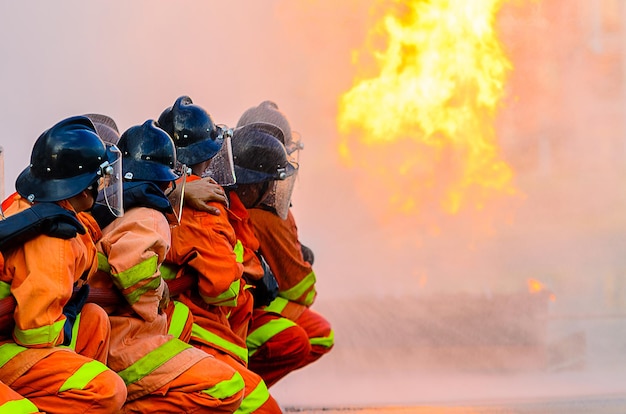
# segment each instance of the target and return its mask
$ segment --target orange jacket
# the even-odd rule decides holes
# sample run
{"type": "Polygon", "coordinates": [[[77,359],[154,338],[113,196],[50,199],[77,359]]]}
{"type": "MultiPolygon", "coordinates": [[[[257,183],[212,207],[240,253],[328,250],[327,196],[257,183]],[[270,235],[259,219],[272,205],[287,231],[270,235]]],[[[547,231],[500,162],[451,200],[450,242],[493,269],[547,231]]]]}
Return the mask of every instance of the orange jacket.
{"type": "MultiPolygon", "coordinates": [[[[64,341],[63,328],[66,318],[63,314],[63,308],[72,296],[74,283],[84,276],[95,272],[97,265],[95,245],[88,234],[68,239],[63,239],[40,235],[26,242],[21,246],[6,252],[4,271],[0,275],[0,296],[5,297],[12,293],[17,303],[13,316],[15,325],[11,336],[3,335],[0,339],[0,343],[15,343],[30,350],[18,353],[0,368],[0,377],[8,383],[20,376],[35,363],[53,352],[67,349],[58,346],[64,341]]],[[[6,215],[11,215],[30,207],[31,203],[15,194],[3,202],[3,208],[6,215]]],[[[61,200],[58,204],[67,209],[73,211],[69,202],[61,200]]]]}
{"type": "Polygon", "coordinates": [[[167,334],[167,315],[159,311],[159,304],[164,293],[165,282],[161,277],[159,268],[170,246],[170,229],[166,217],[157,210],[144,207],[136,207],[126,211],[122,217],[116,219],[102,231],[103,235],[98,242],[99,270],[92,279],[91,285],[100,288],[116,287],[126,299],[127,305],[107,309],[111,322],[111,338],[108,365],[124,379],[128,388],[128,399],[133,400],[150,393],[167,384],[191,366],[206,356],[167,334]]]}
{"type": "MultiPolygon", "coordinates": [[[[168,279],[192,276],[197,280],[197,288],[190,289],[180,294],[176,299],[188,306],[194,317],[194,326],[191,341],[199,342],[227,353],[242,363],[247,365],[247,350],[240,326],[233,331],[228,317],[237,306],[241,306],[239,294],[244,291],[245,281],[241,278],[243,271],[241,260],[241,244],[237,239],[234,231],[228,220],[227,211],[221,203],[210,203],[220,209],[221,215],[215,215],[184,206],[180,224],[172,230],[172,246],[167,255],[164,265],[164,274],[168,279]]],[[[195,180],[200,178],[193,176],[189,180],[195,180]]]]}
{"type": "MultiPolygon", "coordinates": [[[[228,304],[234,306],[240,287],[240,281],[243,270],[241,259],[237,257],[236,250],[241,248],[233,228],[228,220],[228,215],[223,204],[214,202],[210,204],[220,209],[221,215],[215,215],[184,206],[180,224],[172,229],[172,245],[166,257],[166,263],[175,267],[185,266],[183,270],[178,271],[179,274],[192,274],[197,276],[198,292],[205,303],[213,305],[221,305],[228,304]]],[[[198,180],[198,176],[191,176],[188,180],[198,180]]]]}
{"type": "Polygon", "coordinates": [[[310,264],[304,260],[301,249],[295,220],[290,210],[287,218],[283,220],[273,212],[259,208],[248,209],[254,232],[260,243],[260,250],[278,281],[279,289],[278,300],[282,299],[290,302],[293,309],[286,313],[280,309],[280,313],[292,319],[297,317],[304,309],[313,303],[317,294],[315,288],[316,276],[310,264]]]}
{"type": "MultiPolygon", "coordinates": [[[[63,314],[63,308],[72,296],[74,283],[84,275],[93,273],[97,266],[95,247],[89,233],[70,239],[62,239],[41,235],[6,253],[4,271],[0,276],[0,280],[10,285],[10,291],[17,303],[14,315],[15,325],[12,338],[20,345],[30,348],[45,348],[63,344],[63,327],[66,318],[63,314]]],[[[8,215],[14,214],[29,207],[30,203],[18,195],[4,213],[8,215]]],[[[68,201],[57,203],[66,209],[74,211],[68,201]]]]}
{"type": "Polygon", "coordinates": [[[256,254],[259,248],[260,244],[254,233],[249,214],[247,210],[236,193],[231,191],[229,198],[230,204],[228,212],[229,221],[233,228],[237,237],[241,242],[243,246],[243,271],[251,280],[260,280],[264,274],[263,268],[256,254]]]}

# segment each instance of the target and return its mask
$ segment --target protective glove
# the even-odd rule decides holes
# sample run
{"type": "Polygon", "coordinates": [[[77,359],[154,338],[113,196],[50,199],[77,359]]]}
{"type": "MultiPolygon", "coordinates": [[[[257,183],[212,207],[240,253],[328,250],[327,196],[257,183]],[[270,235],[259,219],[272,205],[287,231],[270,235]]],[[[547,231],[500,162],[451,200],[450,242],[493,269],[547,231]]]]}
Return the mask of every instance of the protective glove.
{"type": "Polygon", "coordinates": [[[301,245],[301,249],[303,256],[304,260],[310,264],[311,265],[313,265],[314,261],[314,254],[312,250],[308,247],[302,244],[301,245]]]}
{"type": "Polygon", "coordinates": [[[262,255],[257,252],[256,254],[260,261],[264,271],[263,277],[260,279],[252,282],[253,287],[252,292],[254,300],[254,307],[256,308],[269,305],[277,296],[279,291],[279,285],[272,271],[262,255]]]}
{"type": "Polygon", "coordinates": [[[66,321],[63,328],[64,336],[64,340],[63,345],[70,345],[72,338],[72,330],[78,314],[80,313],[89,295],[89,284],[83,284],[72,296],[63,309],[63,313],[66,317],[66,321]]]}

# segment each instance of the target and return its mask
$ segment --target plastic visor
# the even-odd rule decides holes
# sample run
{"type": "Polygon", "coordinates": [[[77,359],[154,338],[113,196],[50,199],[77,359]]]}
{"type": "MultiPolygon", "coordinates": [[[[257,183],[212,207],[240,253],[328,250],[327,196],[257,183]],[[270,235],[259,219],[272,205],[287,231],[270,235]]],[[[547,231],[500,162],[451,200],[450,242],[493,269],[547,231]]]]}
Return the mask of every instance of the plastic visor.
{"type": "Polygon", "coordinates": [[[167,216],[170,226],[175,226],[179,225],[182,218],[186,184],[187,178],[191,173],[191,169],[184,164],[177,164],[176,173],[181,177],[175,182],[174,182],[172,190],[168,193],[168,197],[173,210],[173,214],[168,214],[167,216]]]}
{"type": "Polygon", "coordinates": [[[96,200],[96,204],[106,205],[110,211],[115,217],[119,217],[123,216],[123,188],[122,165],[122,155],[119,149],[114,144],[106,144],[107,152],[113,155],[114,161],[105,162],[101,166],[101,177],[99,180],[99,187],[98,196],[96,200]]]}
{"type": "Polygon", "coordinates": [[[297,175],[297,170],[295,173],[282,180],[276,180],[271,183],[269,188],[261,203],[269,207],[273,208],[276,212],[283,220],[287,218],[288,213],[291,202],[291,198],[297,175]]]}
{"type": "Polygon", "coordinates": [[[302,142],[300,134],[296,131],[292,131],[292,141],[286,143],[285,147],[286,151],[290,157],[294,159],[297,163],[299,162],[300,150],[304,149],[304,146],[302,142]]]}
{"type": "Polygon", "coordinates": [[[233,158],[232,145],[231,141],[232,135],[232,130],[222,128],[223,132],[223,143],[220,150],[211,160],[209,167],[203,172],[202,177],[209,177],[215,180],[219,184],[224,187],[234,185],[236,181],[233,158]]]}

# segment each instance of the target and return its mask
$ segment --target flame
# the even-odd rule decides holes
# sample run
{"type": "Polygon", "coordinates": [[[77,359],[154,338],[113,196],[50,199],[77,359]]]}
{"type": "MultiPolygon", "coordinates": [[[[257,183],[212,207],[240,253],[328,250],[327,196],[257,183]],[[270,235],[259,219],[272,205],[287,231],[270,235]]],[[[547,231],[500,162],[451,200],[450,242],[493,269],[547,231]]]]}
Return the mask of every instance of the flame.
{"type": "MultiPolygon", "coordinates": [[[[529,293],[533,294],[534,293],[538,293],[547,290],[544,284],[537,280],[530,277],[527,281],[528,289],[529,293]]],[[[553,302],[557,299],[554,293],[549,293],[549,300],[553,302]]]]}
{"type": "Polygon", "coordinates": [[[507,75],[512,68],[496,36],[495,16],[504,0],[414,0],[400,2],[397,10],[385,9],[386,14],[369,36],[374,37],[380,27],[387,46],[385,50],[371,51],[379,75],[357,79],[353,87],[340,97],[337,121],[340,134],[339,155],[347,165],[365,172],[368,188],[387,195],[388,203],[394,210],[408,215],[417,212],[429,203],[449,214],[455,214],[467,206],[482,210],[493,194],[515,194],[512,168],[499,158],[494,123],[497,108],[503,97],[507,75]]]}
{"type": "Polygon", "coordinates": [[[541,291],[545,288],[543,284],[539,281],[531,278],[527,280],[528,288],[529,292],[532,293],[537,293],[541,291]]]}

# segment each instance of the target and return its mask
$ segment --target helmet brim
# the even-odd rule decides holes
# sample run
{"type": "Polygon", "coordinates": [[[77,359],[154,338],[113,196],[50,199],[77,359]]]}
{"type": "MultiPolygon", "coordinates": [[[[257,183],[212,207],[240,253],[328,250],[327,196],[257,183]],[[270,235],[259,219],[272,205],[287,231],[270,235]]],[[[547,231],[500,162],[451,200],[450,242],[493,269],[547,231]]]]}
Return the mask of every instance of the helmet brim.
{"type": "Polygon", "coordinates": [[[178,161],[188,166],[190,166],[198,164],[213,158],[220,150],[223,144],[223,138],[220,137],[213,140],[200,141],[185,147],[176,147],[176,156],[178,161]]]}
{"type": "Polygon", "coordinates": [[[173,170],[164,165],[157,162],[144,161],[138,162],[133,159],[125,159],[122,164],[125,178],[129,172],[133,175],[129,180],[136,181],[168,182],[177,180],[179,177],[173,170]]]}
{"type": "Polygon", "coordinates": [[[70,198],[78,194],[94,182],[98,177],[97,173],[88,173],[69,178],[57,179],[46,179],[44,180],[33,175],[29,165],[17,178],[15,186],[18,193],[32,202],[54,202],[70,198]]]}

